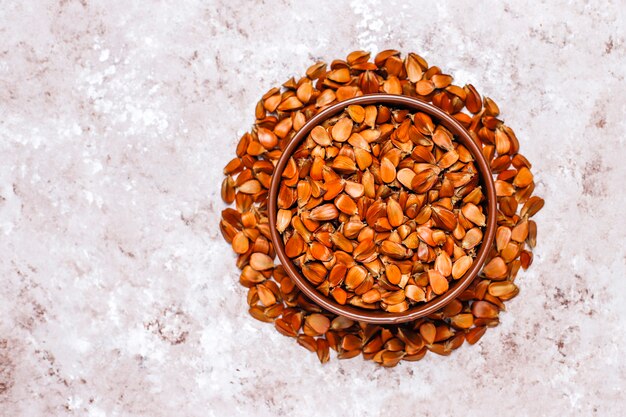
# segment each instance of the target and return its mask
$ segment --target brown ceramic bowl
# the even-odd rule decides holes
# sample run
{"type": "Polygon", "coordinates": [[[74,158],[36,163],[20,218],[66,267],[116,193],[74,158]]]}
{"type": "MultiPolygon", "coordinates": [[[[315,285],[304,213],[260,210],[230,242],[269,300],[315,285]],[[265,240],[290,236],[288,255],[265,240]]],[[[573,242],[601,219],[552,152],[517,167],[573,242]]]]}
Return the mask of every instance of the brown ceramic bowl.
{"type": "Polygon", "coordinates": [[[496,229],[496,198],[494,182],[489,166],[480,149],[463,126],[452,117],[438,108],[426,102],[407,96],[380,94],[370,94],[346,100],[326,108],[308,121],[294,137],[285,149],[274,170],[269,193],[269,220],[272,239],[277,255],[288,274],[304,294],[323,309],[354,320],[380,324],[395,324],[414,320],[437,311],[459,296],[469,285],[479,272],[485,261],[494,238],[496,229]],[[286,255],[282,237],[276,228],[277,197],[283,171],[290,157],[301,142],[313,128],[329,118],[341,112],[348,106],[355,104],[361,105],[382,104],[423,112],[427,114],[444,126],[472,153],[476,161],[487,201],[487,224],[482,243],[473,264],[464,276],[453,282],[448,291],[426,303],[415,306],[402,313],[391,313],[381,310],[369,310],[348,305],[341,305],[321,293],[301,275],[299,270],[286,255]]]}

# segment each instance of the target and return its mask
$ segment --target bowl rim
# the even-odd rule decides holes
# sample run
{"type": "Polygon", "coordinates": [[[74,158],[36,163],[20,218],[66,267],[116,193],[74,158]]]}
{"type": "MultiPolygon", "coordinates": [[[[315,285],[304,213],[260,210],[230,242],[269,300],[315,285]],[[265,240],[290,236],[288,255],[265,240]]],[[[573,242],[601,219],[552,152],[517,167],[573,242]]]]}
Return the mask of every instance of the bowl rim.
{"type": "Polygon", "coordinates": [[[388,94],[368,94],[341,101],[322,110],[304,124],[286,146],[274,169],[272,176],[268,198],[268,212],[271,236],[275,251],[285,270],[305,296],[324,310],[358,321],[376,324],[396,324],[411,321],[426,316],[439,310],[455,299],[466,289],[479,273],[492,247],[496,230],[497,210],[495,185],[489,165],[482,152],[481,148],[474,140],[466,129],[454,118],[432,104],[414,97],[388,94]],[[413,111],[423,112],[436,119],[456,136],[461,143],[469,150],[476,162],[487,202],[487,223],[480,248],[471,266],[464,276],[457,280],[449,290],[426,303],[413,307],[401,313],[391,313],[380,310],[369,310],[349,305],[341,305],[318,291],[308,280],[302,276],[297,268],[285,253],[282,237],[276,228],[277,202],[278,192],[284,169],[296,148],[306,137],[313,128],[344,110],[348,105],[372,105],[384,104],[407,108],[413,111]]]}

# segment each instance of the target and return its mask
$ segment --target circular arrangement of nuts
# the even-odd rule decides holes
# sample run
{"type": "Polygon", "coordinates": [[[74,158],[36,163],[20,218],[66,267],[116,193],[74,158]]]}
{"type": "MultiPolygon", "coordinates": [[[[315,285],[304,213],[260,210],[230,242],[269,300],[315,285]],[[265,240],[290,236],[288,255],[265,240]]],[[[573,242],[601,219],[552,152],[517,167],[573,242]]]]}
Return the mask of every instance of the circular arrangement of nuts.
{"type": "Polygon", "coordinates": [[[398,313],[406,311],[410,304],[426,302],[448,291],[450,279],[458,280],[467,272],[475,257],[475,248],[481,243],[486,220],[483,207],[484,199],[472,154],[444,127],[433,122],[430,116],[422,112],[411,113],[406,109],[392,109],[383,105],[349,105],[344,112],[313,128],[308,137],[295,151],[283,173],[278,195],[276,228],[283,235],[286,255],[294,260],[303,275],[325,296],[331,295],[337,303],[398,313]]]}
{"type": "MultiPolygon", "coordinates": [[[[493,100],[481,96],[472,85],[456,86],[451,77],[412,52],[403,59],[398,51],[389,50],[379,53],[371,63],[369,52],[355,51],[344,60],[313,64],[301,79],[293,78],[266,93],[256,106],[254,129],[240,138],[235,158],[226,165],[221,198],[236,207],[223,210],[219,229],[236,252],[241,284],[248,288],[249,313],[256,319],[273,323],[280,333],[296,339],[300,345],[316,353],[321,362],[329,361],[331,348],[341,360],[361,355],[386,367],[420,359],[429,351],[446,356],[466,342],[474,345],[489,327],[497,326],[504,303],[520,292],[515,282],[519,269],[530,267],[537,234],[536,223],[530,218],[543,207],[543,199],[533,196],[534,182],[530,162],[519,153],[519,142],[513,131],[499,118],[500,110],[493,100]],[[304,296],[281,264],[276,264],[268,208],[269,190],[276,164],[297,132],[316,114],[334,104],[366,94],[380,93],[409,96],[429,102],[459,122],[481,149],[494,178],[497,203],[495,244],[488,249],[485,265],[468,287],[442,309],[419,319],[400,324],[382,325],[356,321],[328,312],[304,296]]],[[[285,253],[317,291],[339,304],[398,314],[447,292],[450,284],[467,273],[483,240],[486,222],[485,198],[472,154],[450,131],[426,114],[391,105],[348,105],[344,111],[314,127],[293,153],[280,178],[275,225],[283,240],[285,253]]]]}

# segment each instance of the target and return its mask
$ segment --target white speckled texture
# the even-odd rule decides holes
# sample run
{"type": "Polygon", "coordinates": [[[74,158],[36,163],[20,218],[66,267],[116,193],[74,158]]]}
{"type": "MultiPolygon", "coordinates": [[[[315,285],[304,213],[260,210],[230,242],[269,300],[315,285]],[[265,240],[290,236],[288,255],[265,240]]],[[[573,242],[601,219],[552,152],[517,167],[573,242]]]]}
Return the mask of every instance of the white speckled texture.
{"type": "Polygon", "coordinates": [[[0,12],[0,416],[415,416],[562,416],[625,416],[626,223],[624,219],[626,30],[624,0],[601,2],[565,1],[439,2],[375,1],[254,2],[242,1],[40,1],[34,2],[3,1],[0,12]],[[416,52],[497,101],[535,168],[538,194],[546,197],[546,206],[538,216],[539,243],[532,268],[518,277],[521,294],[509,304],[500,326],[488,332],[476,346],[465,346],[448,359],[429,355],[422,361],[384,370],[360,359],[319,364],[316,357],[264,324],[249,318],[231,251],[216,227],[223,204],[218,194],[223,163],[232,157],[239,135],[251,125],[255,102],[267,89],[304,70],[317,59],[331,60],[359,48],[376,52],[389,47],[416,52]]]}

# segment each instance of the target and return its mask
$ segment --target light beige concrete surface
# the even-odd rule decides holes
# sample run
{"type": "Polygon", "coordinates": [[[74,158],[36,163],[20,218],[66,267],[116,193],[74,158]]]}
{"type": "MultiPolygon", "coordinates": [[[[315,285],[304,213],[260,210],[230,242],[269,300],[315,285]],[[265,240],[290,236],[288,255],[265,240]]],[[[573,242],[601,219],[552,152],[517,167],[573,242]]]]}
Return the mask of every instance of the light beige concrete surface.
{"type": "Polygon", "coordinates": [[[625,2],[537,1],[301,1],[2,1],[0,11],[0,416],[488,416],[625,416],[626,223],[625,218],[626,103],[625,2]],[[416,51],[463,83],[469,82],[498,102],[508,123],[516,129],[524,153],[533,162],[538,194],[546,198],[546,206],[538,216],[539,242],[532,268],[517,277],[522,293],[510,303],[499,327],[489,331],[481,341],[446,358],[429,355],[421,362],[384,370],[360,359],[319,364],[316,358],[270,327],[249,318],[231,251],[216,227],[223,207],[219,189],[224,163],[233,156],[238,136],[252,125],[254,105],[262,93],[293,75],[300,74],[315,60],[341,58],[353,49],[386,50],[416,51]]]}

